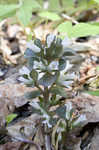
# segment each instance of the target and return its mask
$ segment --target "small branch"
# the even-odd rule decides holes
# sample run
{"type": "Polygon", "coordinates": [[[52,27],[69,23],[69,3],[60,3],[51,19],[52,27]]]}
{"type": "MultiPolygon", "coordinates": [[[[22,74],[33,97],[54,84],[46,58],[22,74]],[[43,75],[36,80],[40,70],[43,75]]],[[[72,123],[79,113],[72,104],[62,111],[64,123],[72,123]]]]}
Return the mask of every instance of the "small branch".
{"type": "Polygon", "coordinates": [[[72,21],[73,23],[77,24],[80,23],[73,18],[65,14],[61,14],[61,16],[65,19],[72,21]]]}
{"type": "Polygon", "coordinates": [[[43,95],[46,103],[47,101],[48,103],[49,97],[49,92],[48,87],[44,87],[44,91],[43,95]]]}

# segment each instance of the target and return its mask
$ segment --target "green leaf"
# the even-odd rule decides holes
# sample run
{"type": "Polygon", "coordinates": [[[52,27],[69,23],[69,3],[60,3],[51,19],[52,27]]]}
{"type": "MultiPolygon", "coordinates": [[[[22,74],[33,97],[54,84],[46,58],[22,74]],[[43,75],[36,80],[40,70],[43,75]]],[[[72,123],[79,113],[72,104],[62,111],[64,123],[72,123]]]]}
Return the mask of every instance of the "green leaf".
{"type": "Polygon", "coordinates": [[[38,72],[36,70],[32,70],[30,73],[30,77],[35,81],[37,81],[38,77],[38,72]]]}
{"type": "Polygon", "coordinates": [[[41,94],[42,93],[38,90],[34,90],[36,91],[33,91],[25,93],[25,97],[28,99],[33,99],[40,96],[41,94]]]}
{"type": "Polygon", "coordinates": [[[87,23],[80,23],[73,26],[72,26],[71,22],[67,22],[60,24],[57,29],[59,30],[57,31],[64,33],[68,34],[68,35],[70,38],[75,37],[75,38],[80,37],[88,36],[93,35],[93,36],[99,34],[99,26],[98,25],[94,25],[87,23]]]}
{"type": "Polygon", "coordinates": [[[59,65],[58,61],[52,61],[47,68],[49,71],[52,71],[55,70],[53,71],[58,70],[58,65],[59,65]]]}
{"type": "Polygon", "coordinates": [[[66,48],[65,47],[63,56],[75,56],[76,54],[76,52],[71,48],[66,48]]]}
{"type": "Polygon", "coordinates": [[[93,25],[86,23],[81,23],[77,24],[74,26],[73,27],[70,34],[70,37],[75,37],[76,38],[77,37],[81,37],[93,35],[93,36],[99,34],[99,26],[93,25]]]}
{"type": "Polygon", "coordinates": [[[39,84],[45,86],[43,87],[47,87],[51,85],[55,82],[56,79],[56,75],[52,75],[48,73],[47,73],[41,78],[40,79],[38,82],[39,84]]]}
{"type": "Polygon", "coordinates": [[[61,87],[57,86],[55,87],[53,87],[50,92],[54,94],[59,95],[63,97],[66,97],[67,95],[65,89],[61,87]]]}
{"type": "Polygon", "coordinates": [[[27,63],[30,70],[33,68],[34,63],[34,59],[33,58],[29,58],[27,63]]]}
{"type": "Polygon", "coordinates": [[[58,118],[50,118],[49,123],[53,126],[57,124],[58,118]]]}
{"type": "Polygon", "coordinates": [[[23,83],[28,87],[34,87],[34,81],[32,80],[28,80],[25,82],[23,83]]]}
{"type": "Polygon", "coordinates": [[[99,96],[99,90],[95,91],[85,91],[89,94],[95,96],[99,96]]]}
{"type": "Polygon", "coordinates": [[[28,79],[29,79],[27,74],[25,74],[24,73],[23,78],[28,79]]]}
{"type": "Polygon", "coordinates": [[[20,6],[16,4],[12,4],[10,5],[0,5],[0,19],[5,19],[3,18],[11,17],[16,14],[16,12],[19,7],[20,6]]]}
{"type": "Polygon", "coordinates": [[[39,61],[39,58],[36,53],[32,52],[34,51],[32,50],[28,48],[27,48],[24,54],[24,58],[28,59],[29,66],[33,66],[34,62],[34,60],[35,60],[39,61]]]}
{"type": "Polygon", "coordinates": [[[60,57],[61,55],[62,57],[63,51],[62,40],[59,38],[53,38],[55,37],[50,35],[46,37],[48,38],[46,39],[50,42],[47,42],[48,44],[47,43],[48,47],[46,49],[46,59],[51,61],[55,59],[60,57]],[[51,37],[51,38],[48,37],[52,36],[51,37]]]}
{"type": "Polygon", "coordinates": [[[51,44],[55,42],[56,36],[52,34],[48,34],[46,37],[46,44],[48,48],[52,45],[51,44]]]}
{"type": "Polygon", "coordinates": [[[22,24],[25,26],[27,26],[29,24],[30,20],[32,17],[32,11],[36,9],[36,8],[40,8],[40,6],[36,0],[24,0],[22,5],[17,13],[17,16],[22,24]]]}
{"type": "Polygon", "coordinates": [[[47,44],[46,53],[46,59],[51,61],[55,59],[60,57],[61,55],[62,57],[63,51],[62,40],[59,38],[55,38],[57,37],[52,34],[50,34],[46,36],[46,46],[47,44]]]}
{"type": "Polygon", "coordinates": [[[95,2],[99,4],[99,0],[94,0],[95,2]]]}
{"type": "Polygon", "coordinates": [[[20,1],[18,0],[0,0],[0,4],[6,4],[4,5],[9,4],[16,4],[20,1]]]}
{"type": "Polygon", "coordinates": [[[53,12],[43,11],[45,12],[40,12],[38,15],[41,17],[45,18],[49,20],[56,21],[61,19],[61,17],[55,13],[53,12]]]}
{"type": "Polygon", "coordinates": [[[40,40],[41,39],[36,39],[35,41],[34,39],[34,44],[41,49],[42,49],[42,44],[40,40]]]}
{"type": "Polygon", "coordinates": [[[49,4],[48,9],[52,11],[59,11],[57,12],[61,11],[60,7],[61,9],[60,4],[59,0],[56,0],[52,1],[54,0],[49,0],[49,4]]]}
{"type": "Polygon", "coordinates": [[[66,106],[64,105],[65,106],[58,107],[55,111],[57,115],[61,118],[66,119],[66,106]]]}
{"type": "Polygon", "coordinates": [[[72,22],[68,21],[67,21],[63,23],[58,26],[57,29],[59,32],[66,33],[69,37],[70,35],[70,33],[72,29],[72,22]]]}
{"type": "Polygon", "coordinates": [[[13,119],[17,117],[17,114],[12,114],[14,113],[10,114],[7,116],[6,117],[6,121],[8,125],[13,119]]]}
{"type": "Polygon", "coordinates": [[[26,58],[29,58],[36,57],[35,53],[31,50],[32,49],[27,48],[24,54],[25,59],[26,58]]]}
{"type": "Polygon", "coordinates": [[[59,66],[58,67],[60,71],[65,69],[66,65],[66,61],[64,59],[60,59],[59,62],[59,66]]]}
{"type": "Polygon", "coordinates": [[[74,7],[74,1],[72,0],[62,0],[62,3],[64,7],[69,7],[70,8],[74,7]]]}
{"type": "Polygon", "coordinates": [[[44,1],[42,0],[36,0],[43,8],[44,1]]]}

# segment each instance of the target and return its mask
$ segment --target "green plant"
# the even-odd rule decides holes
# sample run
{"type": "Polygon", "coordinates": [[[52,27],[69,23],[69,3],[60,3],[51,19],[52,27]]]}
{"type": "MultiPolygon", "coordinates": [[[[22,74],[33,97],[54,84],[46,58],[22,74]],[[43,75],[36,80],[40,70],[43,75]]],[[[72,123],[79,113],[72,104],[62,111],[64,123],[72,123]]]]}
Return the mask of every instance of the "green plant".
{"type": "Polygon", "coordinates": [[[20,23],[25,26],[27,26],[30,22],[30,20],[32,16],[32,12],[38,10],[36,9],[40,9],[40,7],[39,3],[35,0],[27,0],[29,1],[25,0],[19,0],[15,1],[9,0],[11,1],[1,1],[0,8],[0,20],[2,20],[6,18],[13,17],[15,17],[18,23],[20,23]]]}
{"type": "MultiPolygon", "coordinates": [[[[61,147],[62,149],[65,145],[65,149],[67,148],[66,145],[66,139],[71,133],[75,129],[82,126],[85,120],[85,115],[74,115],[75,113],[74,109],[73,109],[71,104],[69,101],[67,104],[63,104],[60,100],[60,98],[65,97],[66,97],[66,88],[70,87],[72,83],[75,76],[73,73],[69,75],[68,70],[73,66],[69,64],[69,58],[73,56],[78,55],[70,47],[71,42],[70,41],[67,37],[63,40],[62,40],[51,34],[50,34],[46,36],[46,40],[44,44],[38,39],[36,39],[27,44],[27,50],[26,50],[24,55],[28,62],[28,63],[27,67],[23,67],[20,71],[22,75],[19,79],[25,84],[30,87],[36,88],[32,91],[25,94],[26,98],[31,99],[36,99],[30,102],[30,105],[31,103],[33,110],[32,108],[33,113],[38,113],[36,114],[42,115],[41,116],[43,120],[41,120],[41,126],[43,125],[44,127],[45,141],[48,142],[49,136],[52,136],[49,147],[53,146],[55,150],[58,150],[59,143],[61,142],[61,147]]],[[[46,145],[45,143],[45,149],[47,150],[48,144],[46,145]]]]}
{"type": "Polygon", "coordinates": [[[15,118],[17,117],[17,114],[12,114],[14,113],[7,115],[6,117],[6,121],[7,125],[15,118]]]}
{"type": "Polygon", "coordinates": [[[51,0],[47,1],[48,3],[48,7],[46,8],[44,8],[45,2],[44,0],[8,0],[3,1],[4,0],[0,1],[0,20],[2,20],[6,18],[12,17],[16,18],[16,22],[21,24],[24,27],[28,26],[30,27],[32,32],[33,32],[33,28],[42,23],[48,23],[48,21],[50,21],[54,24],[50,27],[56,30],[56,26],[60,33],[63,32],[67,33],[70,38],[75,37],[80,37],[99,34],[99,24],[89,23],[91,22],[85,23],[82,22],[80,23],[75,20],[79,20],[80,17],[81,19],[81,13],[91,10],[97,10],[98,13],[99,9],[99,1],[97,0],[82,0],[84,1],[76,0],[77,1],[72,0],[51,0]],[[32,13],[36,13],[33,16],[33,20],[32,17],[32,13]],[[76,25],[72,26],[72,24],[73,23],[76,25]],[[70,24],[70,26],[67,25],[70,24]],[[69,24],[68,22],[69,20],[69,24]]]}
{"type": "Polygon", "coordinates": [[[65,33],[66,34],[67,33],[70,38],[74,38],[72,37],[76,38],[79,37],[90,36],[90,35],[94,36],[99,34],[99,25],[98,24],[86,23],[80,23],[76,24],[73,26],[72,27],[72,22],[68,21],[66,22],[65,22],[59,25],[57,28],[60,33],[65,33]]]}

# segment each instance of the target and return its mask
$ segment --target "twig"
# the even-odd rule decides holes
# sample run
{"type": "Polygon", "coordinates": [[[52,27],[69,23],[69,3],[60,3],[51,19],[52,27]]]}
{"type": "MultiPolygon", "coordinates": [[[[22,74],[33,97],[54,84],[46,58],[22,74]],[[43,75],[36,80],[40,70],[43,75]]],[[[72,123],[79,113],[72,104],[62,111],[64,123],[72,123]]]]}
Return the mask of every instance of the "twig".
{"type": "Polygon", "coordinates": [[[62,17],[73,22],[73,23],[77,24],[80,23],[73,18],[65,14],[61,14],[62,17]]]}

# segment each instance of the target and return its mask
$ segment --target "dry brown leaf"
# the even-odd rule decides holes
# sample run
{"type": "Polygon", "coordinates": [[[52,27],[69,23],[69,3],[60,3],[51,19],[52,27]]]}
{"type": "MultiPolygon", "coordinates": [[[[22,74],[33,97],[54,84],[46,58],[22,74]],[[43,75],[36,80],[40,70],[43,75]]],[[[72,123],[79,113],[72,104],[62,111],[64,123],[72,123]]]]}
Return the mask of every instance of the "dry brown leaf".
{"type": "Polygon", "coordinates": [[[0,145],[0,150],[19,150],[20,147],[22,143],[20,142],[9,142],[5,144],[1,146],[0,145]]]}
{"type": "Polygon", "coordinates": [[[7,40],[4,40],[2,37],[0,40],[1,46],[0,44],[0,49],[4,59],[7,64],[14,63],[12,64],[17,64],[16,57],[14,56],[15,57],[11,56],[11,54],[12,52],[9,46],[7,45],[9,45],[7,40]]]}
{"type": "Polygon", "coordinates": [[[22,32],[23,32],[23,28],[20,26],[16,24],[12,25],[9,25],[8,28],[7,33],[9,38],[10,37],[11,38],[16,37],[17,33],[22,32]]]}

